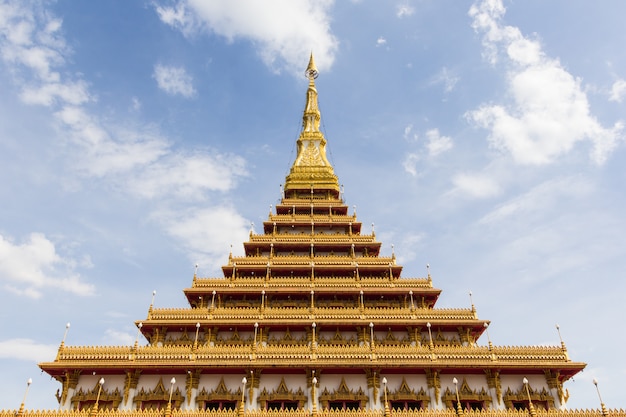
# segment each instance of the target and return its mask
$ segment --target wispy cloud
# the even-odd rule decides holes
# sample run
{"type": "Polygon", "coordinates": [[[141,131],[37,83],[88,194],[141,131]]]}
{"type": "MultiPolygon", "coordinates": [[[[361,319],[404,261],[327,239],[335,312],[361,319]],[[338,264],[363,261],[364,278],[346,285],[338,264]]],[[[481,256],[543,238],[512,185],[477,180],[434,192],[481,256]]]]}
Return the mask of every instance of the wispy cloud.
{"type": "Polygon", "coordinates": [[[193,86],[193,82],[192,77],[188,74],[184,68],[168,66],[157,64],[154,68],[153,76],[157,82],[158,87],[162,90],[171,95],[180,95],[187,98],[192,97],[197,93],[193,86]]]}
{"type": "Polygon", "coordinates": [[[559,157],[571,151],[576,144],[585,141],[592,143],[591,159],[598,164],[602,164],[623,138],[623,123],[618,121],[612,128],[604,128],[590,112],[590,106],[580,80],[568,72],[558,60],[546,56],[539,40],[525,37],[517,27],[502,25],[502,18],[506,11],[500,0],[486,0],[472,5],[469,14],[473,20],[473,27],[479,33],[483,33],[484,57],[494,65],[502,60],[510,67],[507,79],[509,92],[513,101],[509,104],[485,104],[467,114],[470,120],[480,127],[489,130],[489,141],[492,147],[510,155],[519,164],[539,165],[552,163],[559,157]]]}
{"type": "Polygon", "coordinates": [[[586,179],[575,176],[570,177],[561,177],[546,181],[532,188],[523,194],[511,199],[500,205],[480,219],[479,223],[484,224],[492,224],[500,222],[516,217],[522,217],[528,220],[536,216],[554,209],[559,202],[567,198],[583,198],[591,193],[592,187],[591,183],[586,179]]]}
{"type": "Polygon", "coordinates": [[[333,0],[302,0],[298,1],[282,0],[267,2],[260,2],[253,0],[236,1],[222,0],[208,2],[195,0],[179,0],[172,5],[156,4],[155,9],[161,21],[179,30],[187,36],[194,36],[202,31],[213,32],[230,40],[239,39],[247,39],[259,46],[259,54],[265,63],[271,68],[278,71],[285,68],[294,73],[301,74],[302,62],[306,62],[309,52],[314,51],[317,66],[322,71],[331,67],[338,48],[338,42],[331,30],[329,10],[333,4],[333,0]]]}
{"type": "Polygon", "coordinates": [[[413,15],[416,9],[408,4],[401,4],[396,6],[396,16],[399,18],[407,17],[413,15]]]}
{"type": "Polygon", "coordinates": [[[501,191],[499,184],[491,177],[483,174],[475,173],[459,173],[453,177],[452,182],[455,188],[454,190],[462,192],[464,194],[474,198],[489,198],[498,195],[501,191]]]}
{"type": "Polygon", "coordinates": [[[406,154],[402,163],[405,171],[413,176],[418,176],[417,164],[420,161],[437,158],[440,154],[448,151],[453,148],[453,141],[450,137],[441,135],[438,129],[434,128],[426,131],[424,135],[427,140],[422,144],[419,139],[421,136],[413,131],[413,125],[408,125],[404,131],[404,139],[411,143],[418,144],[418,149],[406,154]]]}

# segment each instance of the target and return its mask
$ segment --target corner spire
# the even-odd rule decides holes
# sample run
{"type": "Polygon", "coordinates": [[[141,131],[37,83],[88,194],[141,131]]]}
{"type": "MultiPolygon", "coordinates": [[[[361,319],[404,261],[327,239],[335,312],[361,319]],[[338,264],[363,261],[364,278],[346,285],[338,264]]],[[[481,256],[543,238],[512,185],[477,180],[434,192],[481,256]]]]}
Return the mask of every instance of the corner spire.
{"type": "Polygon", "coordinates": [[[305,73],[309,81],[303,115],[303,127],[297,142],[297,155],[285,183],[285,195],[290,195],[289,191],[302,190],[309,190],[312,194],[314,189],[331,191],[338,196],[339,186],[337,178],[334,174],[333,168],[326,157],[326,140],[319,128],[321,117],[318,105],[318,95],[314,80],[319,76],[312,52],[305,73]]]}

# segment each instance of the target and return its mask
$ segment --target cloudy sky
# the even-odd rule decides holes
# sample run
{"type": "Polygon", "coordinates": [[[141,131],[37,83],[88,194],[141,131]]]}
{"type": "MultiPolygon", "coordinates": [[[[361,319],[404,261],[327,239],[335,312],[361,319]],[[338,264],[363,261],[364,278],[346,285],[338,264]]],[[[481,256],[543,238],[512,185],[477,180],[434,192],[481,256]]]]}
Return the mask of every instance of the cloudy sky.
{"type": "Polygon", "coordinates": [[[0,408],[18,408],[28,378],[34,378],[27,402],[28,408],[55,408],[58,384],[39,372],[36,362],[53,360],[67,322],[71,323],[66,343],[73,345],[131,345],[136,333],[133,321],[145,319],[154,289],[156,307],[185,306],[182,289],[190,286],[196,262],[200,276],[218,276],[231,248],[238,255],[251,227],[256,230],[280,195],[280,186],[294,158],[307,85],[303,73],[312,50],[320,72],[317,84],[330,159],[367,234],[373,226],[387,256],[394,249],[408,277],[424,277],[429,263],[435,286],[443,290],[438,307],[470,307],[470,290],[480,318],[492,320],[489,336],[496,345],[559,345],[557,322],[572,359],[588,363],[587,369],[567,384],[570,409],[599,407],[592,379],[598,377],[604,401],[610,408],[624,407],[622,380],[626,377],[625,336],[626,178],[626,60],[623,1],[427,1],[237,0],[110,1],[106,2],[0,0],[0,404],[0,408]]]}

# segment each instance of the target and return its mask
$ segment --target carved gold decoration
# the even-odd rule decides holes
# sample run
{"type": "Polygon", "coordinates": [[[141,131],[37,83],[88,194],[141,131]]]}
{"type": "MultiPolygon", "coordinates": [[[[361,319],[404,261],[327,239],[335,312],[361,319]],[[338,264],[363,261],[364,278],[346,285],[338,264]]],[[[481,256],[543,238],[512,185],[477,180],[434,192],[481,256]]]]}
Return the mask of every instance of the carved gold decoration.
{"type": "MultiPolygon", "coordinates": [[[[325,409],[318,412],[320,417],[382,417],[381,411],[376,409],[370,410],[366,409],[354,410],[331,410],[325,409]]],[[[597,409],[593,410],[566,410],[553,411],[537,410],[538,417],[602,417],[601,410],[597,409]]],[[[307,410],[282,410],[278,412],[271,410],[246,410],[246,416],[253,417],[311,417],[311,412],[307,410]]],[[[392,412],[392,416],[403,417],[457,417],[454,410],[427,409],[429,410],[418,410],[396,411],[392,412]]],[[[114,411],[103,410],[102,416],[129,417],[163,417],[163,410],[120,410],[114,411]]],[[[227,410],[211,411],[177,410],[174,415],[178,417],[236,417],[236,412],[227,410]]],[[[28,410],[25,414],[29,417],[86,417],[85,411],[38,410],[28,410]]],[[[521,410],[506,409],[498,410],[472,411],[472,416],[479,417],[527,417],[529,412],[521,410]]],[[[620,409],[609,409],[606,413],[612,417],[626,417],[626,410],[620,409]]],[[[15,417],[17,410],[0,410],[0,417],[15,417]]]]}
{"type": "Polygon", "coordinates": [[[297,402],[297,408],[302,409],[308,398],[300,387],[296,392],[288,388],[283,377],[280,382],[277,388],[270,392],[269,393],[265,387],[261,392],[257,400],[262,410],[268,409],[268,402],[277,401],[282,401],[297,402]]]}
{"type": "Polygon", "coordinates": [[[367,382],[367,386],[373,390],[373,397],[376,402],[378,397],[378,393],[380,382],[380,369],[372,369],[368,368],[366,371],[367,382]]]}
{"type": "Polygon", "coordinates": [[[197,369],[193,371],[188,371],[185,383],[186,394],[187,398],[187,405],[190,405],[191,402],[192,392],[193,389],[197,389],[199,385],[199,380],[201,373],[201,369],[197,369]]]}
{"type": "Polygon", "coordinates": [[[559,371],[552,371],[547,369],[543,371],[549,388],[557,390],[557,394],[559,398],[559,401],[562,405],[566,403],[569,397],[568,393],[565,393],[563,389],[563,384],[562,384],[559,371]]]}
{"type": "Polygon", "coordinates": [[[345,335],[346,332],[341,332],[337,326],[335,333],[332,337],[328,338],[324,337],[325,336],[320,335],[317,340],[319,345],[351,345],[356,346],[357,344],[356,335],[353,334],[352,333],[348,339],[345,335]]]}
{"type": "Polygon", "coordinates": [[[238,387],[238,390],[234,392],[228,389],[225,384],[223,377],[222,377],[216,388],[208,392],[205,387],[197,394],[196,399],[196,403],[200,405],[204,405],[206,408],[207,403],[214,402],[223,401],[234,402],[236,403],[235,410],[238,409],[241,398],[241,387],[238,387]]]}
{"type": "Polygon", "coordinates": [[[319,399],[323,409],[329,409],[330,402],[339,401],[345,401],[358,402],[360,410],[365,408],[369,399],[367,395],[363,391],[361,387],[356,391],[350,390],[347,385],[343,376],[341,382],[337,389],[330,393],[326,387],[319,397],[319,399]]]}
{"type": "MultiPolygon", "coordinates": [[[[422,386],[419,391],[416,392],[414,389],[410,388],[404,377],[403,378],[400,387],[394,391],[389,391],[387,397],[388,401],[392,403],[398,401],[413,401],[421,403],[421,409],[426,409],[430,402],[430,397],[428,393],[427,393],[422,386]]],[[[384,401],[384,396],[381,396],[379,400],[384,401]]]]}
{"type": "Polygon", "coordinates": [[[434,389],[435,396],[435,400],[436,404],[439,404],[441,384],[438,370],[429,369],[425,369],[425,373],[426,375],[428,388],[434,389]]]}
{"type": "Polygon", "coordinates": [[[126,371],[125,375],[124,392],[124,404],[127,404],[130,396],[130,389],[136,389],[139,379],[140,375],[142,371],[140,370],[135,370],[133,371],[126,371]]]}
{"type": "MultiPolygon", "coordinates": [[[[165,388],[163,383],[163,379],[161,377],[154,389],[150,390],[143,388],[137,393],[135,395],[133,400],[138,409],[150,409],[155,408],[160,409],[164,409],[168,403],[169,399],[170,390],[165,388]]],[[[175,389],[172,393],[171,401],[172,409],[180,408],[184,400],[184,397],[179,387],[175,389]]]]}
{"type": "MultiPolygon", "coordinates": [[[[101,387],[97,381],[91,390],[85,391],[82,388],[71,397],[72,409],[77,410],[85,409],[93,407],[98,397],[98,393],[101,387]]],[[[122,394],[117,387],[115,390],[111,392],[106,389],[102,389],[99,396],[98,405],[100,410],[108,409],[117,410],[122,400],[122,394]]]]}
{"type": "Polygon", "coordinates": [[[260,378],[262,370],[261,368],[252,369],[248,370],[247,375],[247,385],[249,389],[248,396],[250,404],[252,400],[255,388],[259,388],[260,384],[260,378]]]}
{"type": "MultiPolygon", "coordinates": [[[[484,389],[484,387],[479,390],[476,389],[472,390],[464,377],[463,377],[463,381],[458,391],[458,395],[461,402],[472,401],[482,403],[482,409],[488,409],[492,401],[491,395],[484,389]]],[[[442,396],[442,401],[448,409],[454,409],[457,399],[456,392],[446,388],[446,390],[442,396]]]]}
{"type": "MultiPolygon", "coordinates": [[[[528,389],[530,397],[534,406],[537,410],[548,409],[546,410],[554,409],[555,405],[553,396],[543,387],[541,391],[532,389],[530,386],[528,389]]],[[[503,399],[506,407],[510,409],[514,408],[514,402],[526,404],[528,403],[528,395],[523,387],[514,392],[510,387],[504,392],[503,399]]]]}
{"type": "Polygon", "coordinates": [[[501,384],[500,375],[499,371],[488,369],[484,370],[486,376],[488,387],[491,389],[495,389],[498,404],[501,404],[502,400],[502,389],[501,384]]]}
{"type": "Polygon", "coordinates": [[[57,378],[62,384],[62,391],[61,395],[57,394],[57,400],[60,404],[64,404],[66,402],[69,389],[75,389],[78,383],[79,378],[81,374],[81,369],[76,369],[71,372],[69,371],[65,371],[62,378],[57,378]]]}

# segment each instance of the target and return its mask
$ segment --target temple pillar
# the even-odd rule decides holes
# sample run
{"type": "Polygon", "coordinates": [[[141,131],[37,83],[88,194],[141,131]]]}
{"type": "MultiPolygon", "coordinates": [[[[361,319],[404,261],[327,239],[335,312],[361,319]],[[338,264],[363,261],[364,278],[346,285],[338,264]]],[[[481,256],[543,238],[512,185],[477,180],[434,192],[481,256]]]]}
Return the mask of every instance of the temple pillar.
{"type": "Polygon", "coordinates": [[[133,410],[135,405],[134,402],[134,398],[136,391],[141,370],[136,370],[133,372],[127,370],[125,374],[124,391],[124,397],[119,407],[120,410],[133,410]]]}
{"type": "Polygon", "coordinates": [[[380,382],[380,378],[378,370],[366,369],[367,384],[369,401],[369,408],[373,410],[376,409],[381,409],[380,406],[379,396],[380,388],[379,389],[380,382]]]}
{"type": "Polygon", "coordinates": [[[494,409],[506,409],[504,402],[502,400],[502,391],[501,386],[500,375],[499,371],[488,369],[484,370],[486,376],[488,388],[492,399],[491,408],[494,409]]]}
{"type": "Polygon", "coordinates": [[[196,400],[199,381],[201,370],[190,371],[190,369],[187,373],[186,382],[185,380],[186,399],[182,405],[181,404],[181,409],[186,410],[197,410],[197,405],[196,400]]]}
{"type": "Polygon", "coordinates": [[[441,388],[439,371],[431,369],[427,369],[425,370],[430,399],[430,409],[435,409],[440,410],[445,408],[440,398],[440,390],[441,388]]]}

